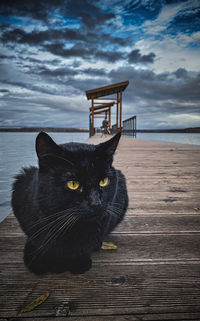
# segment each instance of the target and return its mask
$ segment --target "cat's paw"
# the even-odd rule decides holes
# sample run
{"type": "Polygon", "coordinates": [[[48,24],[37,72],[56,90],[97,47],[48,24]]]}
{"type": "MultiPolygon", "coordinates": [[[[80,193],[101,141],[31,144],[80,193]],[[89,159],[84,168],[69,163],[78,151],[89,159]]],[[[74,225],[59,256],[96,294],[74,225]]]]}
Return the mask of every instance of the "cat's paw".
{"type": "Polygon", "coordinates": [[[48,272],[48,264],[44,264],[46,263],[44,261],[40,259],[40,257],[36,255],[37,253],[37,249],[31,243],[27,241],[24,248],[24,263],[28,269],[32,272],[37,275],[41,275],[47,272],[48,272]]]}
{"type": "Polygon", "coordinates": [[[73,274],[82,274],[89,270],[91,268],[92,264],[92,260],[90,258],[86,257],[85,258],[81,258],[74,261],[70,264],[70,266],[69,271],[73,274]]]}
{"type": "Polygon", "coordinates": [[[28,257],[27,255],[24,255],[24,262],[26,266],[29,270],[31,272],[32,272],[37,275],[41,275],[47,272],[48,272],[47,266],[46,266],[40,262],[35,262],[32,257],[28,257]]]}

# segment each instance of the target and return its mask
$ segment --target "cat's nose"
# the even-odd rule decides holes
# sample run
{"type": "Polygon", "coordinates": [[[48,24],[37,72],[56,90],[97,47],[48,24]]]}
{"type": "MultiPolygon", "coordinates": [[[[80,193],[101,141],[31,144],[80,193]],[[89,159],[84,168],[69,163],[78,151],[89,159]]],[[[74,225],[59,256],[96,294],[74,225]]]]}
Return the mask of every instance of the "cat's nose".
{"type": "Polygon", "coordinates": [[[101,206],[101,202],[99,193],[97,192],[99,191],[93,191],[95,190],[91,191],[90,195],[89,199],[90,197],[90,206],[94,208],[97,208],[101,206]]]}

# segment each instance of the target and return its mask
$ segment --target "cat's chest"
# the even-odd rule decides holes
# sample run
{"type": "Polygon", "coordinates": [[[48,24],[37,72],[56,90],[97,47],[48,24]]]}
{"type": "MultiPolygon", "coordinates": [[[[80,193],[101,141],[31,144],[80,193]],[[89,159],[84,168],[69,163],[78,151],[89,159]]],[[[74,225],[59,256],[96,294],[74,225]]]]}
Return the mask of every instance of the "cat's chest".
{"type": "Polygon", "coordinates": [[[64,235],[62,239],[61,238],[57,244],[58,247],[61,246],[65,248],[65,250],[71,252],[71,250],[80,252],[89,251],[94,251],[103,240],[104,232],[104,225],[101,223],[103,222],[99,222],[95,224],[87,224],[87,227],[82,227],[84,228],[75,231],[70,235],[64,235]]]}

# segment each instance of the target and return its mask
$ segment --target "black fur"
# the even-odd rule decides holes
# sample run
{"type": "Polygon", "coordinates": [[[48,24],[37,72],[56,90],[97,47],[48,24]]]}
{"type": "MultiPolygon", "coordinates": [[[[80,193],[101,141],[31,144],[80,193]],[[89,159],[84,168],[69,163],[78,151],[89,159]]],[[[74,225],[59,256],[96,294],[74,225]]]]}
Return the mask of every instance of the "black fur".
{"type": "Polygon", "coordinates": [[[128,206],[128,200],[125,179],[122,173],[112,167],[113,155],[120,139],[120,133],[106,142],[96,145],[73,143],[58,145],[45,133],[41,131],[36,140],[36,150],[39,161],[39,168],[35,167],[26,168],[17,176],[13,185],[12,202],[13,211],[27,237],[24,253],[24,262],[30,270],[37,274],[48,272],[62,272],[68,270],[74,273],[83,273],[91,267],[92,262],[90,258],[93,251],[99,250],[106,235],[111,232],[122,219],[128,206]],[[75,180],[80,181],[80,187],[76,190],[70,190],[66,185],[66,181],[75,180]],[[99,181],[107,176],[111,182],[105,187],[99,187],[99,181]]]}

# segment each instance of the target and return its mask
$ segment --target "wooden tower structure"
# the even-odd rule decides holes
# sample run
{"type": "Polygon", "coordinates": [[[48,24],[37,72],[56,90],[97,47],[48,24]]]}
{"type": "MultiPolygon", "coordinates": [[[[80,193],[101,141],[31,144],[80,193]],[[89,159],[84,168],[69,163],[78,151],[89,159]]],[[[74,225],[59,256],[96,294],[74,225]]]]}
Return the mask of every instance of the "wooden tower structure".
{"type": "Polygon", "coordinates": [[[101,118],[104,113],[104,117],[107,121],[108,119],[109,128],[111,128],[111,109],[115,104],[116,106],[116,132],[121,131],[122,129],[122,94],[124,90],[125,90],[129,83],[129,81],[125,81],[123,82],[117,83],[102,87],[89,90],[86,91],[86,95],[88,100],[91,100],[90,115],[90,134],[91,136],[95,134],[94,125],[94,119],[96,115],[100,115],[101,118]],[[115,97],[105,97],[113,94],[117,94],[116,95],[115,97]],[[102,101],[106,101],[103,104],[102,101]]]}

